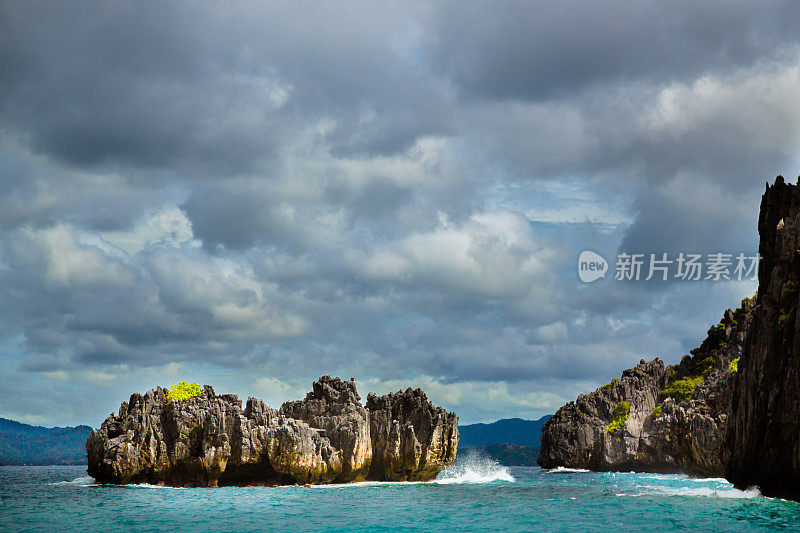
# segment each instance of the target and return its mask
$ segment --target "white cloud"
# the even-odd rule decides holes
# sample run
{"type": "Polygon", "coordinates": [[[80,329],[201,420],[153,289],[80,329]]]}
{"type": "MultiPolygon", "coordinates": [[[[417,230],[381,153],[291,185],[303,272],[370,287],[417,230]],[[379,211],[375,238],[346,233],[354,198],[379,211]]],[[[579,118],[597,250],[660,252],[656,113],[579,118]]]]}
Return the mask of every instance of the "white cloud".
{"type": "Polygon", "coordinates": [[[351,259],[357,268],[369,279],[392,281],[447,290],[462,295],[471,294],[476,297],[503,300],[524,299],[532,290],[543,285],[553,273],[549,270],[552,253],[537,243],[527,219],[508,210],[472,214],[464,223],[452,223],[444,216],[440,217],[440,224],[432,231],[410,234],[398,241],[387,244],[366,257],[354,254],[351,259]]]}
{"type": "Polygon", "coordinates": [[[101,234],[103,239],[125,250],[128,254],[132,255],[153,244],[166,243],[177,246],[192,239],[193,235],[190,222],[184,213],[175,205],[166,205],[159,209],[148,213],[135,223],[134,227],[126,231],[105,232],[101,234]]]}
{"type": "Polygon", "coordinates": [[[800,82],[800,55],[793,54],[786,60],[765,62],[728,74],[707,74],[690,82],[670,84],[659,91],[650,110],[641,115],[641,132],[652,137],[670,136],[676,138],[701,132],[716,132],[715,141],[741,146],[746,143],[748,150],[769,151],[777,149],[795,152],[800,130],[800,93],[796,90],[800,82]]]}

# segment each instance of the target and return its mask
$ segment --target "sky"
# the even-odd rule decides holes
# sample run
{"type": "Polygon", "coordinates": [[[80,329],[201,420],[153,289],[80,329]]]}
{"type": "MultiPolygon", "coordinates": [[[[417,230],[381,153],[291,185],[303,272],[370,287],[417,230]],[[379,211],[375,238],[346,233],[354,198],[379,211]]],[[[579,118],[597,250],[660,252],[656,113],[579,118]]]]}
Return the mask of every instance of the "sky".
{"type": "Polygon", "coordinates": [[[213,384],[218,391],[263,398],[272,406],[303,396],[323,373],[356,379],[362,396],[418,386],[466,423],[510,417],[537,418],[607,382],[645,357],[674,363],[700,342],[722,313],[756,290],[755,280],[623,282],[612,278],[617,253],[756,253],[758,205],[766,181],[800,174],[800,4],[793,2],[694,1],[384,2],[11,2],[0,0],[0,383],[0,416],[42,425],[98,424],[133,392],[184,380],[213,384]],[[577,276],[577,258],[584,249],[599,253],[611,263],[606,278],[584,284],[577,276]]]}

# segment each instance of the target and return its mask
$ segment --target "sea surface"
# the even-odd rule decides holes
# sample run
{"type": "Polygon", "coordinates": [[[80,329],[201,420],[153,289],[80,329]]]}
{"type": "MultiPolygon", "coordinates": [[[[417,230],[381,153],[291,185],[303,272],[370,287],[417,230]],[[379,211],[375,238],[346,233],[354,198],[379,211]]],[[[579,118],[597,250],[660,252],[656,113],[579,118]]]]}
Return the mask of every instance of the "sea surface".
{"type": "Polygon", "coordinates": [[[299,532],[314,531],[422,531],[427,532],[482,531],[711,531],[800,530],[800,503],[762,497],[757,490],[738,491],[723,479],[695,479],[684,476],[628,473],[596,473],[564,469],[506,468],[486,459],[472,457],[441,473],[436,481],[423,483],[375,483],[306,487],[233,487],[205,489],[96,485],[81,466],[28,467],[0,467],[0,532],[48,531],[183,531],[187,532],[236,531],[299,532]]]}

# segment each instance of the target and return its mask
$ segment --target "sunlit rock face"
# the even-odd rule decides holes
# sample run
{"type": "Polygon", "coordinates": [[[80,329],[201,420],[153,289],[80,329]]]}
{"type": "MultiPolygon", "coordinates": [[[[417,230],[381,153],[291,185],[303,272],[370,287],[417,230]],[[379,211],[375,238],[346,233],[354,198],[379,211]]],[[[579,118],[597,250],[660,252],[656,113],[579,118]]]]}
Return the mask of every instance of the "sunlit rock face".
{"type": "Polygon", "coordinates": [[[280,410],[281,415],[304,422],[312,428],[320,431],[339,452],[342,468],[336,480],[340,482],[362,481],[367,478],[373,453],[370,436],[369,412],[362,406],[354,381],[344,381],[326,376],[314,383],[312,392],[303,400],[284,403],[280,410]]]}
{"type": "Polygon", "coordinates": [[[86,444],[89,474],[101,482],[122,484],[143,483],[178,486],[264,485],[342,483],[365,480],[429,480],[454,462],[457,445],[457,416],[431,404],[419,389],[378,397],[371,393],[366,407],[362,406],[354,382],[323,376],[303,400],[285,403],[279,410],[272,409],[259,399],[249,398],[245,407],[236,395],[217,395],[209,385],[199,396],[184,401],[166,400],[166,390],[159,387],[143,394],[136,393],[89,436],[86,444]]]}
{"type": "Polygon", "coordinates": [[[373,451],[370,479],[390,481],[417,481],[435,478],[443,464],[452,465],[456,456],[458,439],[457,416],[433,405],[421,389],[403,391],[379,397],[374,394],[368,395],[367,408],[370,413],[370,429],[373,451]]]}

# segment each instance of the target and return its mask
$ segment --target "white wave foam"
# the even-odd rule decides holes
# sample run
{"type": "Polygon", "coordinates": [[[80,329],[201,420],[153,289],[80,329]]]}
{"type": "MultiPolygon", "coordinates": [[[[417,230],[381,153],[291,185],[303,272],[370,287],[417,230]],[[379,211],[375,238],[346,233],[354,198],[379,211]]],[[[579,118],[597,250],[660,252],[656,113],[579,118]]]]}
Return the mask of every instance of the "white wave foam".
{"type": "Polygon", "coordinates": [[[155,489],[178,489],[191,488],[189,487],[177,487],[166,485],[158,485],[146,483],[137,483],[139,484],[134,484],[120,485],[127,488],[155,489]]]}
{"type": "Polygon", "coordinates": [[[656,494],[675,496],[692,497],[701,497],[731,499],[751,499],[761,497],[762,495],[757,487],[752,487],[745,490],[741,490],[730,487],[721,488],[703,487],[666,487],[655,486],[651,487],[638,487],[639,490],[635,492],[622,492],[614,494],[619,497],[633,497],[652,496],[656,494]]]}
{"type": "Polygon", "coordinates": [[[83,476],[70,481],[62,481],[51,483],[48,485],[59,486],[74,486],[87,487],[100,486],[92,477],[88,476],[83,476]]]}
{"type": "Polygon", "coordinates": [[[572,468],[560,466],[557,467],[546,471],[548,473],[586,473],[591,471],[587,469],[572,468]]]}
{"type": "MultiPolygon", "coordinates": [[[[316,484],[304,485],[303,488],[318,489],[342,489],[360,487],[400,486],[425,484],[426,483],[431,483],[433,482],[413,481],[362,481],[360,482],[324,484],[316,484]]],[[[285,486],[279,486],[274,488],[292,487],[290,484],[285,486]]]]}
{"type": "MultiPolygon", "coordinates": [[[[644,479],[671,480],[681,479],[682,480],[693,480],[696,478],[690,478],[684,474],[648,474],[638,476],[644,479]]],[[[709,478],[703,481],[715,481],[709,478]]]]}
{"type": "Polygon", "coordinates": [[[469,456],[457,464],[442,471],[432,483],[439,484],[483,484],[495,482],[515,482],[515,478],[510,473],[508,468],[501,465],[495,460],[480,456],[469,456]]]}
{"type": "Polygon", "coordinates": [[[760,491],[757,487],[753,487],[743,490],[732,488],[715,489],[710,487],[693,487],[671,488],[664,487],[657,489],[661,492],[672,495],[696,497],[709,497],[739,499],[749,499],[761,497],[760,491]]]}
{"type": "MultiPolygon", "coordinates": [[[[67,486],[90,487],[96,487],[103,486],[103,484],[99,483],[93,478],[89,476],[83,476],[70,481],[62,481],[50,483],[48,485],[57,486],[67,486]]],[[[104,484],[107,486],[111,486],[138,489],[182,489],[186,487],[176,487],[164,485],[157,485],[145,483],[132,483],[130,484],[117,485],[115,484],[104,484]]]]}

